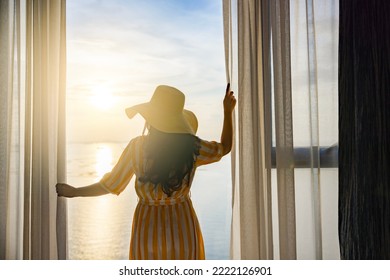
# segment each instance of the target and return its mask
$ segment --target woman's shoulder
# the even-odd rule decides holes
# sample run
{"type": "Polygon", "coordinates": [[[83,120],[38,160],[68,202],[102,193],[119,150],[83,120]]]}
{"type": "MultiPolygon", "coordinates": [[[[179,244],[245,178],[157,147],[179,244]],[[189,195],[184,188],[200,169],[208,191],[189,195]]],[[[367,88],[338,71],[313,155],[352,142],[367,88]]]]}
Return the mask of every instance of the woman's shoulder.
{"type": "Polygon", "coordinates": [[[203,151],[210,152],[214,154],[222,154],[222,152],[223,148],[221,143],[216,141],[211,140],[207,140],[197,137],[199,138],[199,142],[200,150],[203,151]]]}
{"type": "Polygon", "coordinates": [[[142,146],[145,141],[146,136],[142,135],[140,136],[138,136],[131,139],[130,140],[128,143],[126,148],[130,150],[135,147],[139,147],[141,144],[142,146]]]}
{"type": "Polygon", "coordinates": [[[147,137],[146,135],[139,135],[141,136],[137,136],[133,138],[129,141],[129,145],[131,143],[140,143],[145,141],[147,137]]]}
{"type": "Polygon", "coordinates": [[[145,135],[141,135],[136,137],[135,137],[130,140],[130,142],[141,142],[145,140],[146,138],[146,136],[145,135]]]}
{"type": "Polygon", "coordinates": [[[200,139],[199,145],[200,144],[199,154],[197,157],[196,161],[196,165],[198,166],[215,162],[219,161],[222,158],[223,154],[223,149],[222,144],[216,141],[210,141],[198,138],[200,139]]]}

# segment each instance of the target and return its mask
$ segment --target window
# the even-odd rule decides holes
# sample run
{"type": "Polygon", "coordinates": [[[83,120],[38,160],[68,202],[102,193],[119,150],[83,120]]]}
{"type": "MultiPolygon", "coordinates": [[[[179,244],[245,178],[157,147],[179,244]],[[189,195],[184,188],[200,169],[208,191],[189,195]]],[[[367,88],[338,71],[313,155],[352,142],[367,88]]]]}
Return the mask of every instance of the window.
{"type": "MultiPolygon", "coordinates": [[[[223,110],[222,103],[225,87],[225,77],[221,1],[83,1],[69,0],[67,4],[67,70],[67,119],[68,155],[68,183],[79,186],[95,183],[104,173],[109,171],[130,139],[142,133],[144,123],[140,116],[131,121],[124,115],[124,109],[128,106],[148,101],[158,84],[171,84],[186,93],[186,106],[197,114],[199,121],[199,136],[207,140],[219,140],[222,127],[223,110]]],[[[69,201],[69,259],[127,259],[133,211],[137,201],[132,182],[119,197],[109,196],[94,198],[77,198],[69,201]]],[[[221,162],[198,169],[192,188],[192,198],[202,229],[205,242],[207,259],[229,259],[231,197],[230,160],[227,155],[221,162]]]]}

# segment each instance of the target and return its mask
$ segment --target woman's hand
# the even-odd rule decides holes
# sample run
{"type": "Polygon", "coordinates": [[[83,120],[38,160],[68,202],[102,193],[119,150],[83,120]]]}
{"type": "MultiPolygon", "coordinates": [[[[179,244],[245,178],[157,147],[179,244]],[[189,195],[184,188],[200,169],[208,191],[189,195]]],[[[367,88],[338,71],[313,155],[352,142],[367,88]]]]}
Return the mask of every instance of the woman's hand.
{"type": "Polygon", "coordinates": [[[225,155],[230,152],[232,148],[233,138],[233,128],[232,113],[236,104],[236,100],[234,96],[233,91],[230,90],[230,83],[228,83],[226,90],[225,96],[223,101],[224,111],[224,116],[223,127],[221,137],[221,143],[223,147],[223,155],[225,155]]]}
{"type": "Polygon", "coordinates": [[[76,188],[67,184],[61,183],[57,183],[56,185],[56,189],[58,196],[68,197],[71,198],[76,196],[76,188]]]}
{"type": "Polygon", "coordinates": [[[236,104],[236,99],[235,99],[233,91],[230,90],[230,83],[228,83],[227,86],[225,96],[223,101],[224,111],[225,115],[227,113],[231,114],[233,111],[236,104]]]}

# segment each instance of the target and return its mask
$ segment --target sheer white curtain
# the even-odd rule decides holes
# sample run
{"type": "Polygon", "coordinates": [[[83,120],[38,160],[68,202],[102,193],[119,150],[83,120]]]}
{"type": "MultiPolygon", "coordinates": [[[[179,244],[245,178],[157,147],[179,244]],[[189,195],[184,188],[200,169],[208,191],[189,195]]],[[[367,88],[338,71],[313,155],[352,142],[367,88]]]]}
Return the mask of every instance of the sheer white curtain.
{"type": "MultiPolygon", "coordinates": [[[[266,131],[270,130],[269,125],[270,111],[264,105],[270,99],[263,95],[263,75],[261,22],[261,9],[259,1],[224,1],[224,7],[225,29],[229,27],[229,32],[225,32],[225,44],[229,43],[225,50],[229,53],[237,52],[237,86],[235,79],[230,82],[237,88],[238,104],[237,120],[235,130],[237,135],[234,148],[232,152],[233,164],[233,210],[231,250],[232,258],[237,259],[273,259],[273,253],[271,207],[271,191],[270,170],[267,166],[267,160],[270,164],[270,157],[269,148],[267,153],[266,145],[269,144],[266,131]],[[235,38],[233,32],[237,32],[236,41],[228,38],[235,38]]],[[[227,65],[233,65],[235,55],[227,55],[227,65]]],[[[228,78],[234,75],[235,68],[230,67],[228,78]]]]}
{"type": "Polygon", "coordinates": [[[228,78],[237,75],[238,105],[235,154],[237,159],[232,162],[235,179],[233,185],[232,258],[251,259],[338,259],[337,216],[337,148],[338,127],[337,98],[337,73],[338,1],[286,0],[238,1],[224,0],[225,46],[228,78]],[[231,67],[236,62],[237,68],[231,67]]]}
{"type": "Polygon", "coordinates": [[[338,132],[338,32],[339,0],[324,1],[304,0],[290,0],[291,60],[291,67],[294,143],[294,149],[305,151],[307,164],[303,167],[295,163],[295,172],[297,243],[297,259],[339,259],[338,229],[338,132]]]}
{"type": "MultiPolygon", "coordinates": [[[[1,140],[0,144],[1,174],[0,259],[53,259],[66,257],[66,228],[65,213],[58,213],[62,219],[59,224],[58,249],[57,248],[56,225],[57,199],[55,188],[56,181],[65,181],[65,6],[65,0],[46,1],[40,0],[29,1],[17,0],[1,1],[0,11],[1,25],[0,34],[1,40],[0,75],[1,93],[1,140]]],[[[66,212],[64,201],[59,201],[58,207],[60,211],[66,212]]]]}
{"type": "Polygon", "coordinates": [[[20,6],[15,3],[8,1],[0,1],[0,113],[0,131],[1,135],[0,142],[0,238],[0,259],[18,259],[22,258],[22,235],[23,209],[22,205],[23,193],[23,182],[22,178],[23,168],[23,160],[22,153],[23,144],[21,127],[23,118],[23,108],[19,103],[23,89],[22,85],[18,83],[21,73],[20,69],[21,65],[20,61],[14,59],[14,56],[21,55],[20,45],[20,41],[15,35],[21,27],[17,10],[20,11],[20,6]],[[18,165],[22,162],[22,166],[18,165]]]}

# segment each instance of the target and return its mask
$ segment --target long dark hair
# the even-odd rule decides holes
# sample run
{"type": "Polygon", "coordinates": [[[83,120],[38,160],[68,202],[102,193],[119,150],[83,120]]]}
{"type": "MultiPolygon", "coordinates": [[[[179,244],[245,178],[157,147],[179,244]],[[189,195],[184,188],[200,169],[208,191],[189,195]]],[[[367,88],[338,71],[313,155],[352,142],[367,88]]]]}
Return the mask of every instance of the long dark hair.
{"type": "Polygon", "coordinates": [[[196,158],[199,154],[200,144],[200,139],[192,134],[165,133],[151,127],[146,141],[145,152],[145,174],[138,179],[142,182],[152,182],[156,187],[161,184],[163,192],[169,196],[180,188],[184,179],[187,177],[187,180],[190,181],[191,172],[195,162],[196,158]]]}

